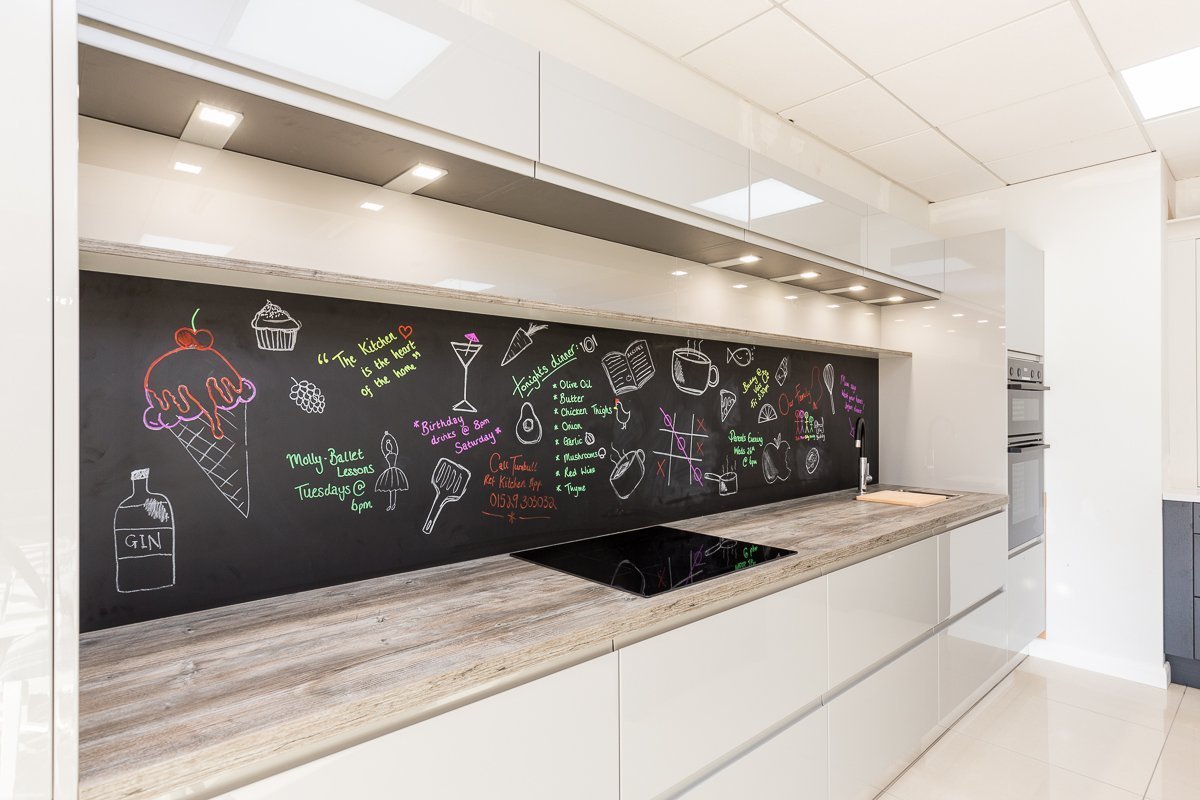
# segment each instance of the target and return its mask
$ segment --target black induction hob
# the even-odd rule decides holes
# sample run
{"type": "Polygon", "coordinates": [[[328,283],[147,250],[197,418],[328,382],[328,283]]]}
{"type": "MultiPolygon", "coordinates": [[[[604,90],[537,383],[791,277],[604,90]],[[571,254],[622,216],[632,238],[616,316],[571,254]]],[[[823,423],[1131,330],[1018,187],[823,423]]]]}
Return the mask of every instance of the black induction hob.
{"type": "Polygon", "coordinates": [[[513,553],[518,558],[641,596],[647,597],[751,567],[764,562],[796,554],[793,551],[661,526],[646,528],[513,553]]]}

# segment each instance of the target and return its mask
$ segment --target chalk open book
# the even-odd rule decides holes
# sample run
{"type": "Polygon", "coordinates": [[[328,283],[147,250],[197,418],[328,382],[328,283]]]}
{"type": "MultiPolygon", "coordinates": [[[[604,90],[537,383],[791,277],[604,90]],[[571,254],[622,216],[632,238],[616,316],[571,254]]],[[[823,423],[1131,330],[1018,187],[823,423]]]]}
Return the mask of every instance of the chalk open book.
{"type": "Polygon", "coordinates": [[[650,349],[646,340],[640,339],[629,344],[625,351],[610,351],[603,358],[601,362],[615,395],[620,395],[637,390],[646,384],[655,374],[655,368],[652,361],[650,349]]]}

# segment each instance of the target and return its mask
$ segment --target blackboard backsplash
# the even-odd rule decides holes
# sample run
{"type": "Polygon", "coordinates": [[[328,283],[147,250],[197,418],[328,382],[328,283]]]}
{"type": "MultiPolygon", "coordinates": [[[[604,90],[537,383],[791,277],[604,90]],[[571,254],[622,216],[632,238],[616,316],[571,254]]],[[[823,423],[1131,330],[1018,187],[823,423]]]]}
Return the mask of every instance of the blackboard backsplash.
{"type": "Polygon", "coordinates": [[[877,463],[878,369],[873,359],[366,302],[87,272],[81,275],[81,628],[86,631],[855,486],[854,421],[866,417],[873,463],[877,463]]]}

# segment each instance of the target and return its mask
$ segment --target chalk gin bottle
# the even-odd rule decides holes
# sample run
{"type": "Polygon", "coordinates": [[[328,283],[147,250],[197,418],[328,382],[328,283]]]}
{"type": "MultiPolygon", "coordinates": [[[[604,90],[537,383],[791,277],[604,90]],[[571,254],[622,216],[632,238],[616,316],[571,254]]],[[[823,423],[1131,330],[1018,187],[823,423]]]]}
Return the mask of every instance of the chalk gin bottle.
{"type": "Polygon", "coordinates": [[[134,470],[131,474],[132,494],[119,504],[114,515],[114,537],[116,557],[116,587],[119,592],[125,593],[160,589],[173,586],[175,582],[175,535],[173,511],[169,499],[148,489],[149,468],[134,470]]]}

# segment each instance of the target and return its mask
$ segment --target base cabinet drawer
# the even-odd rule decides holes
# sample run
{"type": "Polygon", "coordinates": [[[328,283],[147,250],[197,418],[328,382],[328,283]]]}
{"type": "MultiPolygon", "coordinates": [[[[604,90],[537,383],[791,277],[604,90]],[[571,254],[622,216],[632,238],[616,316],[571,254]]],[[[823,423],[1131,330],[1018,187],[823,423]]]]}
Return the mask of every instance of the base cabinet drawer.
{"type": "Polygon", "coordinates": [[[1005,616],[1005,596],[1000,594],[938,634],[939,680],[939,721],[944,726],[948,726],[964,712],[969,701],[975,699],[979,690],[987,684],[1008,661],[1008,655],[1005,616]]]}
{"type": "Polygon", "coordinates": [[[734,798],[752,798],[756,800],[825,800],[828,796],[828,748],[827,709],[822,706],[782,732],[679,796],[685,800],[730,800],[734,798]]]}
{"type": "Polygon", "coordinates": [[[937,539],[932,537],[829,574],[829,687],[834,687],[931,630],[938,622],[938,590],[937,539]]]}
{"type": "Polygon", "coordinates": [[[1039,544],[1009,559],[1006,597],[1008,598],[1008,649],[1014,653],[1019,653],[1031,642],[1045,630],[1045,543],[1039,544]]]}
{"type": "Polygon", "coordinates": [[[961,612],[1005,585],[1008,544],[1008,517],[1005,511],[938,535],[939,560],[939,621],[943,621],[961,612]]]}
{"type": "Polygon", "coordinates": [[[817,699],[825,689],[827,619],[824,578],[818,578],[657,636],[619,650],[621,799],[644,800],[667,790],[817,699]]]}
{"type": "Polygon", "coordinates": [[[938,732],[938,646],[936,637],[932,637],[833,700],[829,705],[829,764],[830,800],[871,800],[913,760],[938,732]]]}
{"type": "Polygon", "coordinates": [[[440,800],[468,798],[587,798],[591,800],[619,800],[617,656],[609,654],[306,764],[220,796],[217,800],[327,800],[340,797],[373,798],[405,797],[440,800]]]}

